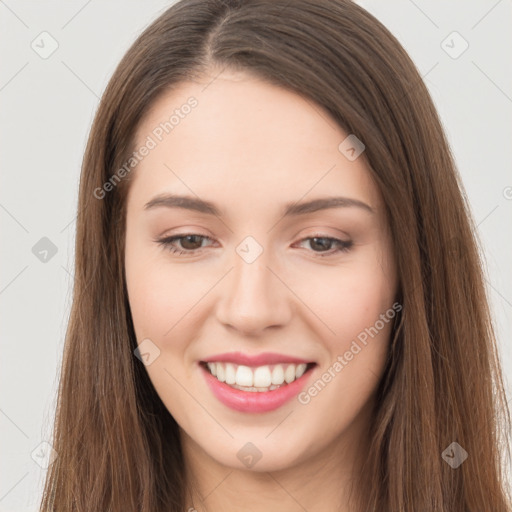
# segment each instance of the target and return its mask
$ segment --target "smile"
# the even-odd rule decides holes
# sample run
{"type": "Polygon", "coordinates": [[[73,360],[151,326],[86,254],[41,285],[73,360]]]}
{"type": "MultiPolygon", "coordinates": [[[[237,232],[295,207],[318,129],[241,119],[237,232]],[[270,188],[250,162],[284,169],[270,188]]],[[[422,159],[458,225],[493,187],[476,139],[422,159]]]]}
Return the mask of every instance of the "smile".
{"type": "MultiPolygon", "coordinates": [[[[206,365],[211,374],[220,382],[224,382],[232,387],[246,391],[257,392],[262,392],[276,389],[285,384],[289,384],[293,382],[304,374],[308,368],[308,364],[303,363],[299,364],[284,364],[266,365],[253,368],[248,366],[231,363],[221,362],[208,362],[206,365]]],[[[310,368],[315,363],[309,363],[310,368]]]]}
{"type": "Polygon", "coordinates": [[[221,402],[232,409],[242,412],[267,412],[280,407],[300,393],[309,378],[316,363],[294,363],[276,364],[253,367],[227,362],[203,362],[199,363],[207,383],[214,396],[221,402]]]}

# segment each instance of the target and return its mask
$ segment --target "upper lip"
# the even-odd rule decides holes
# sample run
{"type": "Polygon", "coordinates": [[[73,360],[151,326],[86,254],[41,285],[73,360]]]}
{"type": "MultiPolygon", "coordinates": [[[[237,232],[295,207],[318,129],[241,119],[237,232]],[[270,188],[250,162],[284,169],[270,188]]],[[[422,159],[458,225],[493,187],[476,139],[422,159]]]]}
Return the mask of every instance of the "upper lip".
{"type": "Polygon", "coordinates": [[[313,361],[309,361],[302,358],[283,354],[266,352],[255,355],[251,355],[240,352],[228,352],[230,353],[217,354],[202,360],[204,362],[230,362],[238,365],[255,366],[260,366],[273,364],[286,363],[298,364],[305,363],[313,363],[313,361]]]}

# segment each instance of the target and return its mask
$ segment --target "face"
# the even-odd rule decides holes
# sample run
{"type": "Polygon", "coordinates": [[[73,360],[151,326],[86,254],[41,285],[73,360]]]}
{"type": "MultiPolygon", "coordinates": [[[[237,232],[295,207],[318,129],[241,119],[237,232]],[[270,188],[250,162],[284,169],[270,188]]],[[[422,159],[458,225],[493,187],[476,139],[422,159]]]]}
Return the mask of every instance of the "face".
{"type": "Polygon", "coordinates": [[[224,72],[213,81],[182,83],[155,103],[138,128],[136,148],[149,147],[134,170],[127,200],[125,260],[129,302],[137,339],[146,358],[144,364],[157,393],[179,425],[183,436],[198,454],[226,467],[268,471],[287,468],[344,446],[347,451],[363,432],[374,393],[383,371],[393,319],[396,282],[393,253],[382,201],[362,156],[354,159],[347,136],[317,104],[243,73],[224,72]]]}

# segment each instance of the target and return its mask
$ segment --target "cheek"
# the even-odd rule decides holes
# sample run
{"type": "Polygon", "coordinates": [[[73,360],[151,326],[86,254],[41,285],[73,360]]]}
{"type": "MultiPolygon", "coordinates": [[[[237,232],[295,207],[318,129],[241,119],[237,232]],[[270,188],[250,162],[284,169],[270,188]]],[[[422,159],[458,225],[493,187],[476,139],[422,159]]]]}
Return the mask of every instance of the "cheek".
{"type": "Polygon", "coordinates": [[[186,421],[183,416],[190,407],[190,397],[180,384],[191,378],[196,366],[189,364],[188,351],[191,335],[198,324],[205,320],[197,317],[201,309],[194,306],[212,285],[207,282],[192,278],[187,272],[171,268],[160,261],[156,261],[150,257],[143,258],[142,252],[127,252],[126,263],[126,277],[130,307],[137,343],[148,338],[159,348],[159,355],[145,368],[159,396],[178,421],[186,421]]]}
{"type": "Polygon", "coordinates": [[[375,251],[366,258],[362,258],[334,272],[323,295],[316,293],[311,296],[311,308],[321,312],[322,319],[332,332],[326,334],[323,341],[328,353],[328,359],[322,362],[322,367],[310,385],[299,398],[299,402],[313,415],[329,415],[329,431],[333,434],[346,428],[349,422],[359,414],[374,392],[382,375],[386,361],[394,319],[401,306],[394,303],[395,293],[395,279],[394,268],[377,256],[382,252],[375,251]]]}
{"type": "MultiPolygon", "coordinates": [[[[350,264],[344,265],[317,273],[315,279],[301,284],[302,289],[301,296],[307,297],[307,305],[313,312],[318,312],[318,316],[327,327],[326,336],[330,348],[342,351],[361,333],[370,328],[391,308],[394,301],[395,291],[395,284],[394,275],[389,265],[383,265],[372,255],[368,257],[351,261],[350,264]]],[[[379,330],[386,330],[379,321],[379,330]]]]}
{"type": "Polygon", "coordinates": [[[154,337],[159,344],[165,339],[172,338],[174,332],[184,320],[188,322],[195,312],[194,304],[204,295],[211,286],[209,283],[210,279],[192,279],[187,271],[176,267],[172,268],[163,261],[157,261],[142,257],[137,257],[136,252],[131,252],[126,259],[126,276],[130,307],[138,341],[142,337],[154,337]]]}

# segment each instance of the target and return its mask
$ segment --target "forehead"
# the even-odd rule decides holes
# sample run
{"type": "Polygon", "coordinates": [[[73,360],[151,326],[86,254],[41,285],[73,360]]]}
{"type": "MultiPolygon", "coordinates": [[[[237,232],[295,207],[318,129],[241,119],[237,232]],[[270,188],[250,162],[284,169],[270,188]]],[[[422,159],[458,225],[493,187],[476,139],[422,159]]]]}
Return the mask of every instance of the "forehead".
{"type": "Polygon", "coordinates": [[[306,194],[335,192],[355,196],[373,204],[378,203],[379,197],[363,158],[350,161],[338,147],[349,136],[339,127],[325,110],[309,99],[245,73],[224,72],[196,82],[182,82],[160,97],[151,107],[138,127],[135,148],[140,148],[150,140],[152,148],[137,165],[134,172],[133,193],[144,197],[166,191],[193,193],[202,197],[213,193],[228,202],[239,196],[265,201],[297,200],[306,194]]]}

